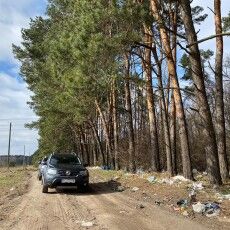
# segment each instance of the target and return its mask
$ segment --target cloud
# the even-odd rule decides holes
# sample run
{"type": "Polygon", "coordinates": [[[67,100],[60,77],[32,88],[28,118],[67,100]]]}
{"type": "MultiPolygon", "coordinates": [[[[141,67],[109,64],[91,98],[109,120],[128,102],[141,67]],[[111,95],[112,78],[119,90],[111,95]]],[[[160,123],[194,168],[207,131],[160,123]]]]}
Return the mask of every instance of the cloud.
{"type": "Polygon", "coordinates": [[[24,128],[24,124],[33,121],[37,119],[33,112],[29,107],[26,102],[30,100],[31,93],[28,91],[26,83],[20,82],[15,78],[4,73],[0,72],[0,107],[2,112],[0,116],[0,154],[6,154],[7,150],[9,130],[9,123],[12,122],[12,153],[17,154],[21,154],[23,149],[23,145],[26,145],[28,151],[32,153],[37,149],[37,142],[38,136],[37,131],[24,128]]]}
{"type": "Polygon", "coordinates": [[[46,1],[44,0],[8,0],[6,1],[0,0],[0,29],[1,33],[0,42],[0,61],[9,61],[13,63],[15,62],[11,49],[12,43],[19,45],[21,41],[21,29],[28,27],[29,23],[29,19],[35,17],[36,15],[40,15],[44,12],[46,1]]]}

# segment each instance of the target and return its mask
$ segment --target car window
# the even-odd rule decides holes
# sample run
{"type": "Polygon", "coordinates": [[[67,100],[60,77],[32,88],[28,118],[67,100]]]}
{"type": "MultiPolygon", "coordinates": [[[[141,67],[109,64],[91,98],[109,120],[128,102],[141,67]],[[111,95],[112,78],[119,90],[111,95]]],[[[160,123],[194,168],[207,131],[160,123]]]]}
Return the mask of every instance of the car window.
{"type": "Polygon", "coordinates": [[[55,165],[66,164],[81,164],[80,160],[77,156],[71,155],[54,155],[56,156],[52,156],[50,160],[50,164],[54,165],[55,167],[55,165]]]}

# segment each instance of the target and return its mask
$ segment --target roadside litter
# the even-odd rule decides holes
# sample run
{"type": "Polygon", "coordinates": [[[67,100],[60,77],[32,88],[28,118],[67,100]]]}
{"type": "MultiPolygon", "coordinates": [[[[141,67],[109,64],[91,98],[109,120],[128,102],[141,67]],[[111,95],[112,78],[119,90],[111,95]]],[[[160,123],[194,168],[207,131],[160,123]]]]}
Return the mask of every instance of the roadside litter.
{"type": "Polygon", "coordinates": [[[192,205],[193,211],[197,213],[201,213],[205,212],[205,205],[199,202],[197,203],[192,205]]]}
{"type": "Polygon", "coordinates": [[[177,204],[179,207],[187,208],[188,206],[188,200],[186,199],[182,199],[178,201],[177,204]]]}
{"type": "Polygon", "coordinates": [[[187,182],[190,180],[188,179],[187,179],[184,177],[180,175],[179,175],[172,177],[172,180],[175,182],[187,182]]]}
{"type": "Polygon", "coordinates": [[[92,222],[88,222],[82,221],[81,224],[82,227],[91,227],[95,224],[92,222]]]}
{"type": "Polygon", "coordinates": [[[121,192],[125,190],[126,189],[122,186],[118,186],[116,190],[119,192],[121,192]]]}
{"type": "Polygon", "coordinates": [[[192,186],[192,189],[196,191],[201,190],[205,189],[204,188],[202,182],[196,183],[194,182],[192,186]]]}
{"type": "Polygon", "coordinates": [[[139,204],[135,207],[141,209],[145,208],[146,207],[142,204],[139,204]]]}
{"type": "Polygon", "coordinates": [[[139,190],[139,188],[138,187],[134,187],[130,190],[133,192],[135,192],[139,190]]]}
{"type": "Polygon", "coordinates": [[[151,183],[156,183],[157,181],[156,177],[155,176],[151,176],[146,179],[151,183]]]}
{"type": "Polygon", "coordinates": [[[205,206],[205,212],[204,212],[207,217],[213,217],[219,215],[220,211],[220,206],[216,203],[206,203],[205,206]]]}

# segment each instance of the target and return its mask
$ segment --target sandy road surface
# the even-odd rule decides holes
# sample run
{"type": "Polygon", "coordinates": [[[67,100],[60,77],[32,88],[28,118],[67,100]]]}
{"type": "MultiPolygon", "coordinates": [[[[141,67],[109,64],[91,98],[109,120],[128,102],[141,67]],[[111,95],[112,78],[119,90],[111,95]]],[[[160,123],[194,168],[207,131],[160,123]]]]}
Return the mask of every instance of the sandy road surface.
{"type": "Polygon", "coordinates": [[[118,192],[115,192],[108,188],[107,184],[103,182],[99,182],[95,181],[91,186],[91,191],[87,193],[58,193],[54,190],[49,189],[50,194],[42,194],[40,182],[36,180],[36,174],[34,173],[31,179],[31,185],[28,193],[24,195],[19,203],[4,220],[0,221],[0,230],[25,230],[46,229],[50,230],[79,229],[84,229],[88,228],[81,225],[87,222],[92,222],[93,226],[87,229],[98,229],[103,230],[107,229],[132,230],[149,230],[147,229],[155,230],[167,229],[188,230],[195,230],[206,229],[200,225],[182,217],[177,216],[164,210],[159,207],[141,202],[146,207],[142,208],[137,207],[138,203],[139,202],[118,192]]]}

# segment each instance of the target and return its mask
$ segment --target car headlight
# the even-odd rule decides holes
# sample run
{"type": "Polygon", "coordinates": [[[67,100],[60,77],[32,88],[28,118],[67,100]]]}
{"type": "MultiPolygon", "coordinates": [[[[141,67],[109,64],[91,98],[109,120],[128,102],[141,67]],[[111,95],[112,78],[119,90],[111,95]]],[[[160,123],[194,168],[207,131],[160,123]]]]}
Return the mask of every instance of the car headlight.
{"type": "Polygon", "coordinates": [[[55,169],[49,168],[47,171],[48,174],[52,175],[56,175],[57,174],[57,170],[55,169]]]}
{"type": "Polygon", "coordinates": [[[88,170],[83,170],[85,171],[81,171],[78,173],[82,176],[88,176],[88,170]]]}

